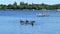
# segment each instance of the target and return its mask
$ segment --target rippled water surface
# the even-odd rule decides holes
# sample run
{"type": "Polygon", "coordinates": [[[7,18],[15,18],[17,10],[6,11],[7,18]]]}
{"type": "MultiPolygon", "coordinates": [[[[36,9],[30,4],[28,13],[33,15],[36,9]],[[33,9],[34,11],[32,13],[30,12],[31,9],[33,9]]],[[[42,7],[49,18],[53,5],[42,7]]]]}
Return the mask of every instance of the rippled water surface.
{"type": "Polygon", "coordinates": [[[0,10],[0,34],[60,34],[60,11],[52,10],[33,10],[35,11],[31,10],[0,10]],[[20,21],[21,19],[23,20],[27,20],[26,19],[30,21],[33,20],[35,20],[35,23],[33,27],[30,25],[20,25],[20,21]],[[41,17],[37,17],[38,12],[39,13],[43,13],[41,12],[48,14],[50,16],[41,17]]]}

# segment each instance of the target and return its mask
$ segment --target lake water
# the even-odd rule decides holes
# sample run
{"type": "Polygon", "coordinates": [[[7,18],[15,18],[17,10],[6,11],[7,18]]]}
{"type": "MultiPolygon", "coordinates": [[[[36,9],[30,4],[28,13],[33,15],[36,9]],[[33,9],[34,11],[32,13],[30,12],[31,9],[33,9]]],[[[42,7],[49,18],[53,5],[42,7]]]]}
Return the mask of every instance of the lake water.
{"type": "Polygon", "coordinates": [[[35,11],[31,10],[0,10],[0,34],[60,34],[60,11],[52,10],[33,10],[35,11]],[[23,20],[27,20],[26,19],[30,21],[33,20],[35,20],[35,23],[33,27],[30,25],[20,25],[20,21],[21,19],[23,20]],[[41,17],[37,17],[38,12],[39,13],[43,13],[42,12],[49,14],[50,16],[41,17]]]}

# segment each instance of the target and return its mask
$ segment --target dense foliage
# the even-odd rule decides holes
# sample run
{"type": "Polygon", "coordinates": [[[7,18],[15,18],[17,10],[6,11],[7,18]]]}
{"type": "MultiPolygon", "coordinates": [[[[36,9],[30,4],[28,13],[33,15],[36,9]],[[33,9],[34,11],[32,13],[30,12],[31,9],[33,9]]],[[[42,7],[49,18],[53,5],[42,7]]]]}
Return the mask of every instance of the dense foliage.
{"type": "Polygon", "coordinates": [[[0,4],[0,9],[22,9],[20,10],[25,9],[30,9],[28,10],[32,9],[39,10],[43,9],[46,10],[44,9],[49,10],[53,10],[60,9],[60,4],[48,5],[43,3],[41,4],[32,4],[34,3],[30,4],[22,2],[21,1],[19,5],[18,6],[16,2],[12,3],[14,4],[10,4],[6,5],[0,4]]]}

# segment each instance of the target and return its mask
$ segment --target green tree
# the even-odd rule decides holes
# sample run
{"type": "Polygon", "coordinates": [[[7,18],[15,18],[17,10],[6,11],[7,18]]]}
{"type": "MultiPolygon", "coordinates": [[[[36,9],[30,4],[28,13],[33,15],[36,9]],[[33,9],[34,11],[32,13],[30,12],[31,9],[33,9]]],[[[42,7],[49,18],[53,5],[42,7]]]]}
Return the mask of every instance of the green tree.
{"type": "Polygon", "coordinates": [[[17,2],[14,2],[12,6],[12,9],[17,9],[17,2]]]}

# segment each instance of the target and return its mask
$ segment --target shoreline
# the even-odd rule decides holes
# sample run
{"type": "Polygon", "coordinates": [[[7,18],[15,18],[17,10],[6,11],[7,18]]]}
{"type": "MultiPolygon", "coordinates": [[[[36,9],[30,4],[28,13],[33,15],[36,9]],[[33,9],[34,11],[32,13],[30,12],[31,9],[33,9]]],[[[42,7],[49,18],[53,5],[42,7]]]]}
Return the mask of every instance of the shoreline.
{"type": "MultiPolygon", "coordinates": [[[[33,11],[37,9],[0,9],[1,10],[33,10],[33,11]]],[[[40,9],[45,11],[47,10],[44,9],[40,9]]],[[[58,11],[60,11],[59,9],[55,9],[58,11]]],[[[48,9],[48,11],[49,11],[49,10],[48,9]]]]}

